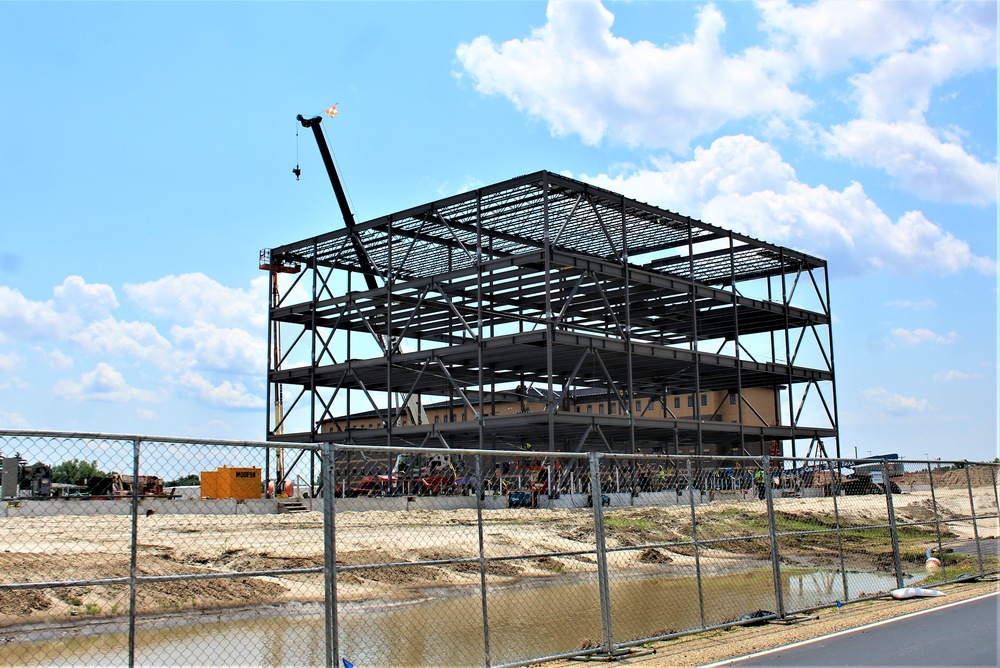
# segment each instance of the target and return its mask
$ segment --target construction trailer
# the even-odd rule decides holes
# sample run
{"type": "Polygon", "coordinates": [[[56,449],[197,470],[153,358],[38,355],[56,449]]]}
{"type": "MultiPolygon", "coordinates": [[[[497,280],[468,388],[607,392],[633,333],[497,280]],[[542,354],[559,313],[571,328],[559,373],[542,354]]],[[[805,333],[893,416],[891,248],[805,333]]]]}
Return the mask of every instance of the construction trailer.
{"type": "Polygon", "coordinates": [[[728,455],[800,455],[821,438],[832,456],[840,456],[827,262],[544,170],[360,223],[271,249],[271,261],[302,268],[282,289],[269,310],[270,330],[280,329],[285,343],[280,367],[269,361],[268,392],[285,396],[279,425],[268,416],[267,437],[273,441],[520,450],[528,442],[535,450],[728,455]],[[424,406],[455,406],[456,413],[428,420],[424,406]],[[599,410],[586,411],[575,398],[601,396],[599,410]]]}
{"type": "Polygon", "coordinates": [[[206,499],[234,499],[239,500],[258,499],[262,498],[262,490],[261,469],[254,467],[227,467],[223,466],[214,471],[207,470],[201,472],[200,481],[201,498],[206,499]]]}

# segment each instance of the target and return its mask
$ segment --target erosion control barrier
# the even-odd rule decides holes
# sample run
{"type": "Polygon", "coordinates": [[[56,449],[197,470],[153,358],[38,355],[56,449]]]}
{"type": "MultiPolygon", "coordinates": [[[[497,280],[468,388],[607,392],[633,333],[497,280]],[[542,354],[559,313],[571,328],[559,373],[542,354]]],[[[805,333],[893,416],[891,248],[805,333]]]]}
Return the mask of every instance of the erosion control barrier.
{"type": "Polygon", "coordinates": [[[427,665],[516,666],[559,657],[609,658],[633,652],[649,641],[715,628],[793,617],[803,612],[881,596],[901,586],[927,587],[1000,572],[997,467],[993,464],[932,460],[701,457],[291,444],[248,442],[0,430],[3,484],[0,522],[0,665],[342,665],[344,659],[357,666],[427,665]],[[204,474],[224,468],[260,472],[260,492],[244,489],[233,499],[170,494],[171,488],[197,489],[204,474]],[[291,487],[292,498],[266,493],[291,487]]]}

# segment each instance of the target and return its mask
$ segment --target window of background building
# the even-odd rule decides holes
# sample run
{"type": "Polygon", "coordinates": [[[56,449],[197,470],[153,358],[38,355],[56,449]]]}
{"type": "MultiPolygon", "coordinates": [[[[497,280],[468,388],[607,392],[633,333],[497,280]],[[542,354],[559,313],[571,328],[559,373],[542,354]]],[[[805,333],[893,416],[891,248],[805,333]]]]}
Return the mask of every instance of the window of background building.
{"type": "Polygon", "coordinates": [[[689,395],[688,398],[687,406],[689,407],[693,407],[694,405],[694,397],[689,395]]]}
{"type": "Polygon", "coordinates": [[[704,395],[701,395],[701,405],[703,406],[707,406],[708,404],[707,395],[702,394],[704,395]]]}
{"type": "Polygon", "coordinates": [[[605,408],[604,404],[600,404],[602,405],[599,405],[599,414],[604,414],[605,410],[605,408]]]}
{"type": "Polygon", "coordinates": [[[737,401],[737,395],[735,394],[731,394],[730,393],[729,400],[730,405],[736,405],[737,401]]]}
{"type": "Polygon", "coordinates": [[[675,397],[674,401],[674,405],[675,409],[679,409],[681,406],[681,400],[679,397],[675,397]]]}
{"type": "Polygon", "coordinates": [[[609,413],[613,415],[616,414],[617,410],[617,405],[612,403],[609,407],[609,413]]]}
{"type": "Polygon", "coordinates": [[[593,413],[593,406],[591,405],[587,405],[587,411],[585,411],[589,414],[593,413]]]}
{"type": "Polygon", "coordinates": [[[635,404],[635,408],[637,412],[641,412],[642,408],[642,404],[641,400],[637,400],[635,404]]]}
{"type": "Polygon", "coordinates": [[[436,423],[440,423],[440,416],[435,416],[434,421],[436,423]]]}

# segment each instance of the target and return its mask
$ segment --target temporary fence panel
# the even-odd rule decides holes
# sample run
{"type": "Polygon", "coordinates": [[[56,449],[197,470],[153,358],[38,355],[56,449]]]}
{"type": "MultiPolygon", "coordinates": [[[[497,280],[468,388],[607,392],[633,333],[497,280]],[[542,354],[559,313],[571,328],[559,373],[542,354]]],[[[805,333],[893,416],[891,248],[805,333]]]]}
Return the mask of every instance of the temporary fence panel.
{"type": "MultiPolygon", "coordinates": [[[[220,497],[188,500],[148,499],[139,500],[137,523],[136,664],[152,665],[166,661],[197,665],[224,664],[265,664],[279,666],[321,665],[324,660],[321,620],[324,602],[322,516],[302,504],[295,515],[276,514],[283,500],[262,498],[260,471],[267,469],[266,447],[176,443],[152,441],[140,443],[139,463],[142,471],[175,471],[179,475],[218,470],[220,497]],[[251,476],[238,478],[240,472],[249,472],[251,476]]],[[[295,447],[284,447],[283,456],[286,462],[310,453],[295,447]]]]}
{"type": "Polygon", "coordinates": [[[474,458],[449,452],[409,451],[349,446],[335,448],[337,489],[335,546],[336,562],[337,622],[340,656],[357,665],[483,665],[484,657],[478,522],[474,496],[465,481],[475,466],[474,458]]]}
{"type": "Polygon", "coordinates": [[[599,644],[601,637],[601,613],[597,571],[598,563],[593,512],[587,505],[581,489],[569,490],[590,478],[586,458],[569,456],[537,457],[530,452],[518,456],[494,458],[493,469],[511,483],[501,486],[504,496],[485,496],[484,500],[500,500],[501,508],[494,504],[482,511],[486,596],[485,607],[491,665],[524,662],[538,656],[558,656],[599,644]]]}
{"type": "Polygon", "coordinates": [[[769,465],[763,459],[739,459],[741,473],[736,476],[733,461],[727,466],[712,460],[691,462],[691,470],[702,472],[693,498],[702,502],[693,504],[693,516],[696,522],[698,545],[698,566],[701,577],[702,606],[704,610],[704,626],[711,627],[738,621],[745,616],[775,614],[779,607],[775,585],[776,574],[772,558],[774,545],[770,532],[768,496],[776,486],[768,475],[769,465]],[[711,489],[720,485],[714,483],[722,477],[722,489],[711,489]],[[725,469],[730,466],[734,469],[732,476],[725,469]]]}
{"type": "Polygon", "coordinates": [[[27,641],[0,643],[0,665],[48,665],[75,662],[82,651],[105,658],[110,663],[127,663],[129,656],[129,584],[133,538],[133,519],[129,497],[121,496],[120,482],[112,484],[112,473],[133,474],[134,442],[123,439],[82,439],[51,437],[17,436],[0,439],[0,449],[5,458],[3,476],[9,480],[19,459],[34,470],[22,470],[20,489],[0,502],[3,527],[0,533],[0,623],[1,635],[27,641]],[[88,487],[102,490],[98,498],[83,498],[69,493],[88,487]],[[86,634],[67,634],[65,629],[87,629],[86,634]],[[42,489],[42,479],[48,478],[49,490],[42,489]],[[61,497],[53,501],[53,490],[61,497]]]}

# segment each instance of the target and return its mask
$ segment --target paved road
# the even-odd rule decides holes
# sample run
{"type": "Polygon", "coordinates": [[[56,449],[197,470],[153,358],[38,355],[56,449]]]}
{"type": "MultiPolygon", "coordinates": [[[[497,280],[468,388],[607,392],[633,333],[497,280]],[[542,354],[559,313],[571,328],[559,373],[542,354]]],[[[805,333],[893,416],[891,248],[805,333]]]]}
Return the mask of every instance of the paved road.
{"type": "MultiPolygon", "coordinates": [[[[983,557],[990,556],[1000,556],[1000,539],[992,538],[983,538],[980,542],[983,557]]],[[[946,550],[950,548],[955,552],[964,554],[973,555],[977,553],[975,541],[969,541],[962,543],[949,543],[944,545],[946,550]]]]}
{"type": "Polygon", "coordinates": [[[889,667],[918,666],[1000,666],[1000,634],[998,628],[1000,617],[1000,591],[990,595],[855,629],[717,665],[745,667],[756,666],[884,666],[889,667]]]}

